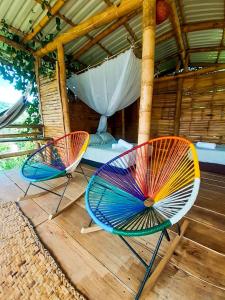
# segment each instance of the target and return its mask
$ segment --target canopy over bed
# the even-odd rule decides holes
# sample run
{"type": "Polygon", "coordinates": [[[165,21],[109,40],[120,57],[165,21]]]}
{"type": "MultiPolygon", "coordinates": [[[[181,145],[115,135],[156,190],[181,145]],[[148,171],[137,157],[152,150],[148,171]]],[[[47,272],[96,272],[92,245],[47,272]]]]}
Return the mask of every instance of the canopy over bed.
{"type": "Polygon", "coordinates": [[[99,66],[88,70],[78,75],[74,74],[68,79],[67,84],[70,90],[82,100],[86,104],[101,115],[100,121],[97,130],[99,133],[107,131],[107,117],[111,116],[116,112],[128,106],[134,102],[140,97],[141,71],[141,60],[136,57],[133,52],[133,49],[130,49],[125,52],[109,60],[108,59],[99,66]]]}

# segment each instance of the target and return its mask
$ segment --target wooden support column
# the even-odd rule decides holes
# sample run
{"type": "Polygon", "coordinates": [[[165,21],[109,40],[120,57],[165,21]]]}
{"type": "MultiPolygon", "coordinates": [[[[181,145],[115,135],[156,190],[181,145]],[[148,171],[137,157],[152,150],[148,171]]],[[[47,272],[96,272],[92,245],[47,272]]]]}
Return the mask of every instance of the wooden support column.
{"type": "Polygon", "coordinates": [[[139,112],[139,119],[138,140],[138,144],[145,142],[150,138],[151,115],[152,107],[153,90],[154,74],[154,68],[155,46],[155,38],[156,16],[156,0],[143,0],[143,36],[142,59],[141,87],[140,107],[139,112]]]}
{"type": "Polygon", "coordinates": [[[42,106],[40,92],[40,76],[39,72],[41,60],[39,57],[35,57],[35,73],[37,88],[38,92],[39,104],[39,111],[41,118],[43,124],[42,110],[42,106]]]}
{"type": "Polygon", "coordinates": [[[174,135],[177,136],[179,135],[180,124],[181,108],[182,103],[183,87],[183,78],[179,78],[177,84],[177,88],[176,105],[175,115],[174,126],[174,135]]]}
{"type": "Polygon", "coordinates": [[[60,92],[61,101],[62,105],[63,114],[64,126],[65,133],[67,133],[71,132],[70,120],[69,113],[69,107],[67,95],[66,84],[66,72],[65,63],[64,52],[64,48],[62,44],[58,44],[57,46],[58,62],[58,71],[57,73],[60,92]]]}
{"type": "Polygon", "coordinates": [[[185,64],[185,56],[186,58],[185,48],[182,35],[180,23],[179,18],[177,11],[176,4],[175,0],[166,0],[168,4],[170,7],[170,19],[175,33],[176,37],[177,44],[180,51],[180,55],[183,65],[185,64]]]}

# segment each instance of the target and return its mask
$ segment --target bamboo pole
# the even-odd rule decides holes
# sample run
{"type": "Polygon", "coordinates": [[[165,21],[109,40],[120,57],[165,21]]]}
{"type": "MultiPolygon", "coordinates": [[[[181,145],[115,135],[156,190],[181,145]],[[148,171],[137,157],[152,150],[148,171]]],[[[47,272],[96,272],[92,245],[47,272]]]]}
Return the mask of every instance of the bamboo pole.
{"type": "MultiPolygon", "coordinates": [[[[66,23],[71,26],[73,27],[78,25],[76,24],[64,15],[62,14],[58,11],[55,15],[56,15],[66,23]]],[[[97,44],[109,55],[112,55],[112,53],[106,49],[103,45],[98,42],[97,44]]],[[[44,4],[45,6],[48,10],[50,13],[51,7],[49,4],[46,3],[44,4]]],[[[84,35],[89,39],[91,40],[94,38],[89,34],[84,35]]],[[[42,4],[43,2],[43,0],[35,0],[37,3],[42,4]]]]}
{"type": "Polygon", "coordinates": [[[35,74],[37,86],[38,93],[39,103],[39,115],[40,113],[42,124],[43,122],[42,105],[41,99],[40,86],[40,76],[39,72],[41,61],[42,60],[38,57],[35,57],[35,74]]]}
{"type": "Polygon", "coordinates": [[[78,37],[82,36],[94,29],[111,22],[114,20],[124,16],[125,15],[130,13],[141,6],[143,0],[123,0],[119,7],[113,6],[106,9],[102,12],[96,15],[89,18],[83,22],[58,36],[55,40],[49,43],[44,47],[35,52],[36,56],[43,56],[50,52],[55,50],[58,44],[60,43],[64,45],[72,41],[78,37]]]}
{"type": "Polygon", "coordinates": [[[0,35],[0,41],[8,45],[13,47],[14,48],[18,50],[24,51],[28,53],[31,53],[32,55],[33,51],[29,48],[27,47],[22,43],[18,43],[12,40],[7,38],[4,36],[0,35]]]}
{"type": "Polygon", "coordinates": [[[65,133],[67,133],[71,132],[70,120],[69,111],[69,107],[67,95],[66,84],[66,73],[64,53],[64,48],[62,44],[58,44],[57,48],[58,60],[58,71],[57,73],[60,92],[60,96],[62,105],[63,117],[64,123],[64,127],[65,133]]]}
{"type": "Polygon", "coordinates": [[[225,64],[221,64],[210,67],[201,69],[196,71],[184,72],[177,75],[169,76],[165,76],[158,78],[155,79],[155,82],[161,82],[165,81],[174,80],[178,78],[183,78],[187,77],[203,75],[204,74],[211,73],[216,71],[225,70],[225,64]]]}
{"type": "Polygon", "coordinates": [[[180,54],[183,65],[185,64],[185,58],[186,56],[184,44],[182,36],[181,28],[179,19],[176,6],[175,0],[166,0],[170,8],[170,19],[172,23],[173,28],[175,33],[176,39],[178,46],[179,51],[180,49],[180,54]]]}
{"type": "Polygon", "coordinates": [[[221,51],[225,50],[225,46],[219,46],[215,47],[205,47],[193,48],[188,50],[188,53],[203,52],[208,52],[221,51]]]}
{"type": "Polygon", "coordinates": [[[31,32],[26,35],[23,39],[24,42],[27,42],[31,40],[46,26],[49,22],[57,13],[64,5],[67,1],[68,0],[57,0],[53,7],[49,10],[50,15],[48,14],[43,17],[39,22],[32,30],[31,32]]]}
{"type": "Polygon", "coordinates": [[[179,135],[180,124],[181,110],[182,100],[183,90],[183,79],[181,78],[179,78],[177,83],[177,87],[176,104],[175,116],[174,123],[174,135],[177,136],[179,135]]]}
{"type": "Polygon", "coordinates": [[[155,46],[155,38],[156,16],[156,0],[143,0],[143,36],[142,59],[141,87],[140,107],[139,112],[139,119],[138,140],[138,144],[145,142],[150,138],[151,115],[152,105],[153,90],[154,74],[154,68],[155,46]]]}
{"type": "Polygon", "coordinates": [[[183,32],[190,32],[203,30],[219,28],[223,29],[225,26],[225,20],[216,20],[214,21],[210,21],[198,22],[187,24],[182,25],[181,27],[183,32]]]}
{"type": "MultiPolygon", "coordinates": [[[[141,47],[141,42],[138,42],[138,39],[135,33],[129,24],[125,22],[123,25],[126,30],[129,34],[133,41],[136,42],[139,47],[141,47]]],[[[109,0],[103,0],[109,7],[113,5],[113,3],[109,0]]]]}
{"type": "Polygon", "coordinates": [[[99,34],[95,36],[92,40],[88,41],[81,49],[76,52],[73,56],[74,59],[77,59],[84,53],[101,40],[117,29],[121,26],[123,25],[136,15],[138,14],[136,13],[134,13],[130,15],[127,15],[121,18],[116,22],[114,23],[99,34]]]}

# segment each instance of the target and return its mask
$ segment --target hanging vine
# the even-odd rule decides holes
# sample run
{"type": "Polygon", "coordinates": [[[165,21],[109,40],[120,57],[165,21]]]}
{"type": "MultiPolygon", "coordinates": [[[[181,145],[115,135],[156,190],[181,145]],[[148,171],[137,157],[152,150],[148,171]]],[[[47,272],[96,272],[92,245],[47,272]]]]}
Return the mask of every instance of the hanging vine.
{"type": "MultiPolygon", "coordinates": [[[[13,84],[16,89],[25,92],[28,85],[32,85],[31,94],[33,97],[33,101],[29,105],[27,110],[28,114],[27,122],[36,124],[40,122],[40,118],[38,110],[38,104],[37,89],[35,77],[35,59],[31,53],[16,49],[10,45],[4,44],[0,52],[0,74],[3,78],[13,84]]],[[[44,36],[42,32],[40,31],[33,40],[27,43],[27,47],[34,51],[52,41],[60,31],[62,27],[61,21],[59,17],[55,17],[55,33],[51,33],[44,36]]],[[[55,61],[57,58],[57,53],[55,51],[48,54],[48,59],[42,59],[39,71],[40,75],[51,77],[55,74],[55,61]]],[[[20,43],[22,39],[20,36],[12,32],[5,20],[2,20],[0,24],[0,34],[9,39],[15,42],[20,43]]],[[[47,15],[50,19],[51,15],[49,1],[45,0],[41,0],[41,6],[43,11],[47,8],[47,15]]],[[[78,62],[73,62],[69,55],[65,60],[70,63],[71,70],[79,70],[81,66],[78,62]]],[[[34,23],[31,17],[29,21],[30,27],[30,31],[33,31],[34,23]]]]}

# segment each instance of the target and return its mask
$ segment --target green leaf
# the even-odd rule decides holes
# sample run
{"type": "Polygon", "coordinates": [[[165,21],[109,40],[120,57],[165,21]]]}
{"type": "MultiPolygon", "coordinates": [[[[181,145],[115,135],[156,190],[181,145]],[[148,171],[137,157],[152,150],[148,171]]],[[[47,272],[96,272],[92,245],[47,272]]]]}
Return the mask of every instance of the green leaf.
{"type": "Polygon", "coordinates": [[[56,17],[56,25],[60,26],[61,22],[60,18],[58,17],[56,17]]]}

